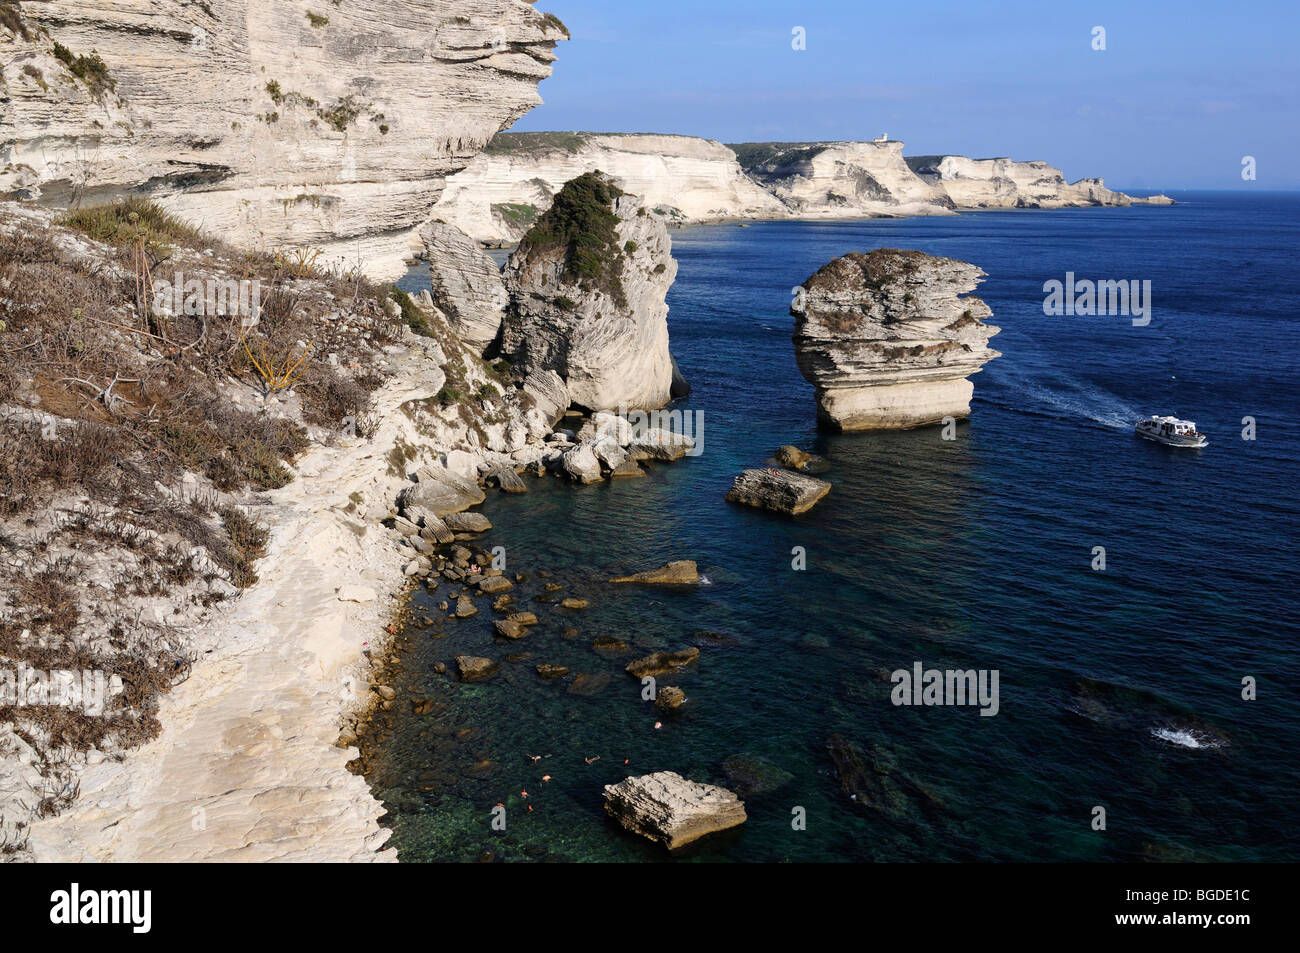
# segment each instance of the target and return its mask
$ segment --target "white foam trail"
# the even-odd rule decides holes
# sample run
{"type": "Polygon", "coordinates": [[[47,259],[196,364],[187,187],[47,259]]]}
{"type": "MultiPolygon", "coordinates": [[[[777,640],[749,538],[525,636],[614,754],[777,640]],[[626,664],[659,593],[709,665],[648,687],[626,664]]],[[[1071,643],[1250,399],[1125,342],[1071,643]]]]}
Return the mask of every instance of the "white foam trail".
{"type": "Polygon", "coordinates": [[[1130,429],[1142,414],[1114,394],[1096,385],[1053,367],[1046,367],[1038,372],[1009,367],[999,369],[998,377],[1009,392],[1013,408],[1040,415],[1077,420],[1088,420],[1109,428],[1130,429]]]}
{"type": "Polygon", "coordinates": [[[1168,728],[1153,728],[1150,734],[1159,739],[1183,747],[1194,749],[1213,748],[1221,747],[1221,744],[1206,738],[1199,737],[1189,730],[1168,728]]]}

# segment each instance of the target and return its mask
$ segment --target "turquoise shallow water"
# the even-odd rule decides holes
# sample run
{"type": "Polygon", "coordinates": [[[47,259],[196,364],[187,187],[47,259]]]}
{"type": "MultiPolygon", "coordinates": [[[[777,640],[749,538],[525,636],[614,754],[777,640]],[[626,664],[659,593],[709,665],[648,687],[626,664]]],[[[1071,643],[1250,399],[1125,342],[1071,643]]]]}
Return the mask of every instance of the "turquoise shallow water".
{"type": "Polygon", "coordinates": [[[482,543],[506,546],[509,571],[530,573],[521,604],[540,588],[539,569],[592,603],[581,613],[540,605],[542,622],[522,644],[493,640],[489,615],[409,633],[413,648],[398,689],[443,706],[426,716],[399,705],[370,764],[403,860],[473,860],[486,849],[502,860],[667,860],[663,850],[618,832],[602,818],[602,786],[630,774],[670,768],[699,781],[734,783],[723,762],[738,755],[764,764],[769,790],[746,797],[750,821],[676,859],[689,861],[1043,860],[1298,859],[1296,641],[1297,319],[1294,285],[1300,197],[1195,193],[1173,208],[990,212],[952,218],[710,226],[673,232],[680,273],[669,299],[673,349],[695,389],[683,406],[703,412],[705,452],[634,481],[578,489],[543,479],[524,497],[491,496],[483,509],[496,526],[482,543]],[[978,293],[992,306],[1002,356],[977,376],[973,418],[947,443],[935,429],[851,437],[817,433],[812,392],[793,365],[789,290],[835,255],[885,244],[975,261],[990,275],[978,293]],[[829,456],[834,491],[808,515],[791,520],[733,507],[721,499],[733,476],[789,442],[829,456]],[[1155,319],[1143,329],[1124,318],[1044,317],[1042,283],[1069,270],[1081,277],[1151,279],[1155,319]],[[969,708],[892,706],[887,673],[918,661],[935,668],[998,669],[1001,709],[993,718],[969,708]],[[635,653],[700,644],[699,665],[660,682],[681,685],[691,699],[678,718],[659,717],[621,667],[633,656],[601,657],[590,640],[605,633],[627,640],[635,653]],[[825,742],[837,731],[855,744],[884,781],[884,809],[860,810],[841,791],[825,742]],[[695,558],[712,584],[693,592],[618,589],[602,579],[676,558],[695,558]],[[1147,411],[1194,418],[1212,441],[1204,451],[1174,451],[1135,439],[1131,421],[1147,411]],[[431,669],[459,653],[518,657],[487,683],[465,686],[431,669]],[[535,676],[537,662],[558,663],[609,682],[588,698],[535,676]],[[1241,677],[1258,679],[1259,699],[1241,700],[1241,677]],[[506,805],[507,831],[491,830],[491,808],[506,805]],[[1258,420],[1258,440],[1239,439],[1244,415],[1258,420]],[[808,570],[791,570],[793,546],[806,547],[808,570]],[[1089,568],[1096,545],[1107,548],[1107,571],[1089,568]],[[1089,827],[1096,805],[1107,809],[1107,831],[1089,827]],[[792,830],[793,808],[805,809],[807,830],[792,830]]]}

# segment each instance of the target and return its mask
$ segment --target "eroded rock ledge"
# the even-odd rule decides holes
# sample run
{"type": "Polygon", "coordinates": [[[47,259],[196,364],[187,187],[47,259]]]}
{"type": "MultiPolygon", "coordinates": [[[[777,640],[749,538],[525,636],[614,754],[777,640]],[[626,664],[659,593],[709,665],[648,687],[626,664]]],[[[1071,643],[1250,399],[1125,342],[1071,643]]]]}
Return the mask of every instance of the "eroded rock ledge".
{"type": "Polygon", "coordinates": [[[992,312],[981,299],[968,295],[986,274],[973,264],[914,251],[883,248],[866,254],[855,252],[833,260],[802,284],[790,311],[796,319],[793,341],[799,369],[816,388],[819,424],[833,430],[905,429],[969,416],[973,385],[967,378],[1000,353],[988,347],[988,341],[999,329],[983,322],[992,312]]]}
{"type": "Polygon", "coordinates": [[[306,15],[302,5],[231,0],[121,0],[110,5],[48,0],[22,4],[17,32],[0,23],[0,105],[0,197],[34,199],[51,206],[101,202],[128,193],[145,194],[207,230],[243,247],[320,246],[337,262],[381,277],[396,278],[415,243],[414,226],[428,218],[447,176],[463,168],[494,135],[540,101],[536,85],[550,74],[554,46],[568,35],[560,22],[520,0],[362,0],[321,6],[318,14],[306,15]]]}

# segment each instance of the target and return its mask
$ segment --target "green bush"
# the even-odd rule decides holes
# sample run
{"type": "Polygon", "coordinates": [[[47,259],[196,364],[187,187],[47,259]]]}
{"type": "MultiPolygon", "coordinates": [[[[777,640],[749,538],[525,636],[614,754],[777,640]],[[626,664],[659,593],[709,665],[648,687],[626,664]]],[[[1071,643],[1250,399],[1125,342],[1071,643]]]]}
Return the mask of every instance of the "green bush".
{"type": "Polygon", "coordinates": [[[74,56],[69,49],[56,41],[53,47],[54,56],[65,64],[71,73],[83,82],[94,98],[102,101],[105,91],[115,91],[116,82],[109,74],[107,66],[97,52],[93,51],[88,55],[74,56]]]}
{"type": "Polygon", "coordinates": [[[614,203],[623,192],[598,173],[585,173],[567,183],[556,196],[553,203],[521,241],[520,250],[524,252],[533,249],[546,253],[562,247],[564,253],[564,274],[570,281],[607,293],[621,308],[627,305],[620,278],[624,261],[617,242],[618,215],[613,211],[614,203]]]}
{"type": "Polygon", "coordinates": [[[111,244],[125,244],[141,237],[156,241],[168,239],[184,242],[196,242],[202,237],[197,228],[165,210],[154,201],[138,197],[131,197],[106,205],[90,206],[70,211],[59,219],[58,224],[77,229],[96,240],[111,244]]]}
{"type": "Polygon", "coordinates": [[[389,291],[390,296],[399,304],[403,323],[419,336],[430,337],[434,334],[424,314],[406,292],[393,285],[389,291]]]}

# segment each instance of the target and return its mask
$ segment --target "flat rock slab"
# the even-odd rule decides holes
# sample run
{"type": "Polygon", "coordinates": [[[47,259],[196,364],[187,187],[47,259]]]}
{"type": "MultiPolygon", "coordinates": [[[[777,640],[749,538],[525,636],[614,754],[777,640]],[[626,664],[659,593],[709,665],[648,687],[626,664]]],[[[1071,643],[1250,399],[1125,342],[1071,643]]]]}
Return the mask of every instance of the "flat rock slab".
{"type": "Polygon", "coordinates": [[[662,567],[630,575],[614,577],[609,580],[611,583],[657,585],[695,585],[700,581],[696,562],[688,560],[676,560],[668,563],[662,567]]]}
{"type": "Polygon", "coordinates": [[[491,659],[461,655],[454,657],[460,679],[465,682],[471,682],[483,680],[492,676],[499,670],[499,664],[491,659]]]}
{"type": "Polygon", "coordinates": [[[831,484],[820,479],[786,470],[751,468],[736,477],[730,490],[725,496],[728,501],[790,515],[803,513],[820,501],[831,490],[831,484]]]}
{"type": "Polygon", "coordinates": [[[467,509],[484,501],[485,495],[475,482],[447,469],[424,467],[417,472],[418,483],[403,490],[399,496],[399,504],[404,515],[414,522],[418,522],[417,517],[426,512],[440,518],[467,509]]]}
{"type": "Polygon", "coordinates": [[[462,532],[477,533],[486,532],[492,529],[492,525],[485,515],[475,512],[459,512],[448,514],[442,518],[445,525],[454,532],[458,533],[462,532]]]}
{"type": "Polygon", "coordinates": [[[486,595],[498,595],[513,590],[514,584],[504,576],[480,576],[477,582],[478,591],[486,595]]]}
{"type": "Polygon", "coordinates": [[[639,679],[648,676],[655,676],[676,671],[697,660],[701,651],[696,647],[689,647],[675,652],[658,652],[629,663],[624,669],[628,674],[639,679]]]}
{"type": "Polygon", "coordinates": [[[673,772],[665,771],[637,777],[630,777],[617,784],[605,786],[605,811],[627,830],[662,844],[670,850],[682,847],[710,834],[740,825],[748,819],[742,801],[732,792],[720,787],[691,781],[673,772]]]}

